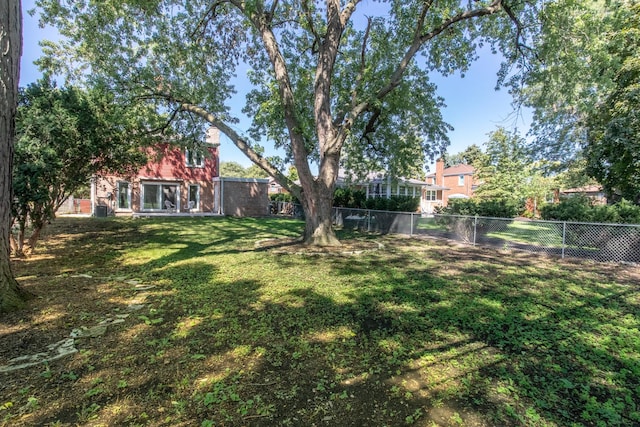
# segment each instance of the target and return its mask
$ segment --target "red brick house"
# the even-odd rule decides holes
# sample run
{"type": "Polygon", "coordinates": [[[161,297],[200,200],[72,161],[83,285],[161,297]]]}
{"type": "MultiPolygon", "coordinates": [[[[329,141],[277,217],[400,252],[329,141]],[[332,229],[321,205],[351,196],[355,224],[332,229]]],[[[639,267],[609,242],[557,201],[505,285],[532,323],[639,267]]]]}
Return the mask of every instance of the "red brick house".
{"type": "Polygon", "coordinates": [[[443,206],[447,206],[449,199],[464,198],[472,198],[475,188],[477,188],[477,183],[474,176],[475,170],[473,166],[464,164],[455,165],[447,168],[444,167],[444,162],[441,158],[436,161],[436,169],[435,173],[427,175],[426,179],[429,184],[435,185],[444,188],[437,193],[437,200],[443,206]]]}
{"type": "Polygon", "coordinates": [[[110,175],[93,178],[91,187],[92,213],[97,216],[116,215],[215,215],[260,216],[266,215],[268,211],[267,179],[219,178],[219,147],[220,131],[211,127],[207,132],[204,151],[197,152],[179,148],[169,144],[162,144],[148,151],[150,161],[130,177],[110,175]]]}

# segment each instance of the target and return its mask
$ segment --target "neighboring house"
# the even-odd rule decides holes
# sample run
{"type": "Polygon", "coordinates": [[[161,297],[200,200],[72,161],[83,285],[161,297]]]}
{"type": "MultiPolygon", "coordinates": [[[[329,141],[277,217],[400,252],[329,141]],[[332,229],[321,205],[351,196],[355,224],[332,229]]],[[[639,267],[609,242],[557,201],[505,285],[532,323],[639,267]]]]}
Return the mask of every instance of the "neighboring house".
{"type": "Polygon", "coordinates": [[[427,175],[426,179],[429,184],[439,186],[444,188],[440,201],[443,206],[447,206],[450,199],[471,198],[478,185],[474,177],[475,170],[473,166],[464,164],[460,164],[446,168],[442,159],[436,160],[436,169],[435,173],[427,175]]]}
{"type": "Polygon", "coordinates": [[[433,213],[434,208],[442,205],[442,194],[447,188],[416,179],[400,177],[401,178],[394,178],[383,173],[370,173],[363,180],[359,180],[352,178],[348,178],[345,172],[341,171],[338,177],[337,186],[342,187],[349,185],[357,189],[365,191],[367,198],[375,198],[379,197],[388,198],[392,196],[408,196],[420,198],[420,212],[428,214],[433,213]]]}
{"type": "Polygon", "coordinates": [[[201,152],[182,149],[169,144],[161,144],[149,151],[149,162],[130,177],[107,175],[94,178],[91,186],[92,214],[103,217],[108,214],[123,215],[213,215],[262,216],[268,212],[268,179],[219,178],[219,129],[211,128],[207,131],[205,149],[201,152]]]}
{"type": "Polygon", "coordinates": [[[591,199],[594,204],[602,205],[607,204],[607,199],[605,194],[601,186],[597,185],[584,186],[586,187],[573,188],[559,191],[560,196],[569,196],[583,195],[591,199]]]}
{"type": "Polygon", "coordinates": [[[273,178],[269,176],[268,181],[268,195],[275,194],[287,193],[289,192],[273,178]]]}

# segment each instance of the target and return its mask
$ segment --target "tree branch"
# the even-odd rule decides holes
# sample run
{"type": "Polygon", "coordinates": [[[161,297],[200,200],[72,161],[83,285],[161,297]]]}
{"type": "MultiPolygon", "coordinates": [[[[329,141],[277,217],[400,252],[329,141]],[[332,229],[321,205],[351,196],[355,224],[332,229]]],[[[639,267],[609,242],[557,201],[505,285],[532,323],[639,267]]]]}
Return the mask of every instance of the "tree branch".
{"type": "Polygon", "coordinates": [[[184,101],[181,105],[181,109],[185,111],[190,112],[200,117],[215,126],[231,140],[247,157],[277,180],[282,186],[299,199],[301,198],[301,188],[283,174],[265,158],[252,149],[248,142],[223,121],[213,114],[198,106],[184,101]]]}
{"type": "Polygon", "coordinates": [[[314,25],[313,18],[309,5],[307,1],[303,1],[302,6],[307,22],[310,31],[314,38],[314,41],[312,49],[312,54],[317,54],[317,50],[320,45],[321,41],[321,37],[317,32],[314,25]]]}
{"type": "MultiPolygon", "coordinates": [[[[380,89],[373,99],[381,101],[400,84],[405,73],[411,62],[417,53],[424,44],[458,22],[496,13],[502,10],[502,0],[494,0],[489,6],[477,9],[467,10],[449,18],[433,29],[429,33],[422,34],[421,30],[427,13],[432,4],[432,0],[426,2],[422,10],[419,18],[416,24],[416,36],[390,78],[387,84],[380,89]]],[[[341,132],[346,133],[350,130],[358,116],[371,108],[372,100],[368,100],[355,105],[347,115],[340,130],[341,132]]]]}
{"type": "Polygon", "coordinates": [[[520,42],[524,29],[524,25],[520,21],[511,8],[508,4],[504,3],[503,2],[502,6],[508,16],[515,25],[517,30],[515,39],[516,49],[523,56],[525,56],[525,52],[523,50],[525,49],[533,53],[536,59],[541,60],[535,51],[535,50],[525,44],[520,42]]]}
{"type": "Polygon", "coordinates": [[[351,17],[356,8],[357,4],[360,3],[360,0],[350,0],[345,6],[340,15],[340,19],[343,27],[346,26],[347,23],[351,17]]]}
{"type": "Polygon", "coordinates": [[[352,92],[352,99],[351,108],[355,107],[357,100],[357,93],[358,87],[364,76],[364,71],[366,67],[366,47],[368,40],[372,23],[371,17],[367,17],[367,25],[363,39],[362,47],[361,49],[360,68],[355,80],[354,88],[352,92]]]}
{"type": "MultiPolygon", "coordinates": [[[[262,38],[263,44],[272,65],[276,81],[278,85],[280,96],[283,106],[285,121],[288,130],[296,168],[303,186],[310,188],[315,182],[309,166],[306,147],[302,136],[299,131],[301,127],[296,114],[296,103],[286,63],[279,47],[277,40],[268,20],[263,13],[248,13],[242,0],[230,0],[251,22],[262,38]]],[[[278,181],[282,184],[290,181],[278,181]]],[[[279,179],[275,174],[274,178],[279,179]]],[[[292,191],[296,196],[300,196],[292,191]]],[[[300,192],[299,187],[296,191],[300,192]]]]}

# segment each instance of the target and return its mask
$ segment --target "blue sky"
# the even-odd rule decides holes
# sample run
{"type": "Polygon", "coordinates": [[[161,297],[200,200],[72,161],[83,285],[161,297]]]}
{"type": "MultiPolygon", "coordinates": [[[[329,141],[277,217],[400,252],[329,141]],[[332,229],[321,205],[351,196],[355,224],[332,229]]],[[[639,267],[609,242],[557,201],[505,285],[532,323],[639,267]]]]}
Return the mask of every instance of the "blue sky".
{"type": "MultiPolygon", "coordinates": [[[[447,151],[451,153],[457,153],[474,143],[481,146],[487,139],[487,134],[501,125],[509,129],[517,128],[521,135],[525,135],[530,125],[530,112],[526,110],[520,115],[516,115],[511,105],[512,99],[506,89],[494,91],[501,58],[485,50],[462,79],[459,74],[446,77],[436,74],[431,77],[438,87],[438,94],[444,98],[447,106],[442,113],[445,120],[456,129],[449,133],[451,144],[447,151]]],[[[42,54],[38,42],[45,39],[54,40],[58,37],[56,31],[50,28],[39,28],[36,17],[31,17],[26,11],[34,7],[34,0],[23,0],[24,20],[23,38],[24,42],[20,83],[21,87],[35,81],[41,76],[33,62],[42,54]]],[[[252,163],[229,141],[223,138],[220,152],[222,161],[235,161],[246,167],[252,163]]],[[[234,127],[241,132],[246,129],[248,118],[234,127]]],[[[265,144],[266,154],[274,154],[273,150],[265,144]]],[[[431,172],[435,169],[431,166],[431,172]]]]}

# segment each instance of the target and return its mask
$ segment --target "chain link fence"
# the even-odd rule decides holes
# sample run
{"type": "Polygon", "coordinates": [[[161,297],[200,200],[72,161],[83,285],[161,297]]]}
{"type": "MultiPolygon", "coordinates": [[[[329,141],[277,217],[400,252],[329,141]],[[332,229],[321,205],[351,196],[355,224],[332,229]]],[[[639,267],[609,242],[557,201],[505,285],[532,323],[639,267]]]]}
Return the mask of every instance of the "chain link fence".
{"type": "Polygon", "coordinates": [[[451,239],[472,245],[477,245],[502,249],[514,249],[565,257],[572,257],[607,262],[640,263],[640,225],[546,221],[448,215],[437,215],[425,217],[417,213],[394,212],[341,208],[334,208],[333,215],[334,224],[341,227],[385,234],[406,234],[414,236],[427,236],[451,239]]]}
{"type": "Polygon", "coordinates": [[[301,205],[292,202],[274,201],[270,201],[268,208],[268,214],[274,216],[285,216],[300,219],[304,218],[303,210],[301,205]]]}

